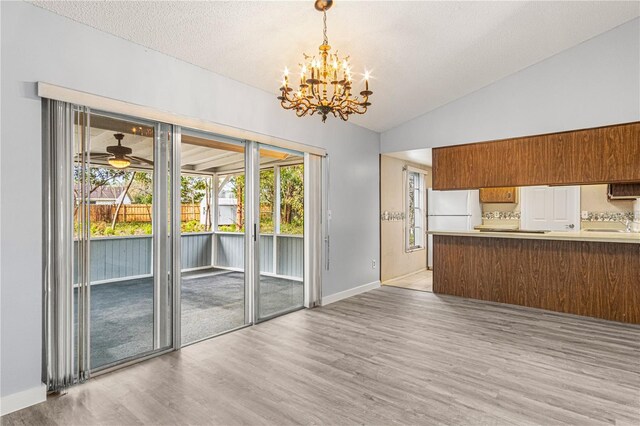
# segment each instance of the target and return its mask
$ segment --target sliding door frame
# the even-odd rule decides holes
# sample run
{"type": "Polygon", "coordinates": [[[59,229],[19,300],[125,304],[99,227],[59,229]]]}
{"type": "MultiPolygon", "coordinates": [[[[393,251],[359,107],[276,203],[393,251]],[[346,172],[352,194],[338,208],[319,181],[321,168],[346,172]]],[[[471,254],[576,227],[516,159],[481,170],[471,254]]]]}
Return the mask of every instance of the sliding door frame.
{"type": "Polygon", "coordinates": [[[180,126],[174,125],[172,129],[171,142],[170,176],[171,194],[171,250],[170,281],[172,286],[173,340],[172,350],[178,350],[182,347],[181,314],[182,316],[181,293],[181,205],[180,201],[181,187],[181,151],[182,129],[180,126]]]}
{"type": "MultiPolygon", "coordinates": [[[[241,131],[240,133],[257,139],[252,140],[223,135],[210,129],[225,129],[227,127],[201,121],[194,122],[178,116],[167,115],[168,121],[159,120],[162,115],[150,114],[151,109],[137,106],[133,108],[121,108],[125,103],[65,89],[60,91],[53,86],[39,83],[39,93],[43,98],[43,134],[47,145],[44,151],[47,162],[44,166],[46,219],[45,224],[45,287],[43,380],[47,381],[50,390],[59,390],[74,383],[181,348],[182,344],[181,319],[181,207],[180,203],[182,122],[197,124],[189,126],[188,130],[243,143],[245,150],[245,260],[245,325],[228,331],[233,331],[258,323],[258,290],[260,275],[259,259],[260,211],[259,195],[260,189],[260,145],[304,153],[305,174],[304,297],[303,305],[299,308],[265,317],[262,321],[300,309],[320,305],[322,272],[315,274],[318,287],[312,293],[308,272],[309,258],[307,205],[309,192],[307,168],[309,154],[324,158],[324,150],[292,142],[241,131]],[[84,337],[80,343],[73,330],[73,312],[71,311],[70,345],[72,351],[79,350],[79,343],[83,346],[79,354],[87,360],[74,364],[72,354],[68,374],[63,382],[55,381],[59,368],[53,363],[51,344],[66,344],[51,333],[52,315],[60,315],[51,309],[53,302],[48,285],[51,280],[51,266],[55,261],[55,249],[52,244],[55,216],[50,216],[53,208],[51,196],[59,168],[53,163],[50,143],[55,132],[58,137],[73,138],[73,114],[84,114],[86,118],[81,134],[83,141],[82,148],[87,157],[90,150],[90,120],[92,114],[147,124],[154,127],[153,190],[154,199],[152,231],[154,296],[153,301],[153,350],[92,369],[90,359],[90,235],[87,235],[82,266],[87,283],[83,303],[86,308],[80,319],[86,318],[80,332],[84,337]],[[71,108],[71,117],[64,130],[51,114],[55,105],[71,108]],[[85,106],[72,102],[72,98],[79,94],[85,106]],[[55,94],[45,100],[45,93],[55,94]]],[[[320,229],[324,231],[328,224],[322,221],[327,215],[322,205],[320,229]]],[[[324,182],[323,178],[321,200],[325,201],[324,182]]],[[[86,158],[85,167],[91,166],[90,158],[86,158]]],[[[74,161],[71,157],[71,170],[67,170],[71,176],[74,161]]],[[[327,238],[322,231],[319,239],[327,238]]],[[[88,218],[88,209],[82,213],[88,218]]],[[[319,260],[324,256],[318,251],[319,260]]],[[[238,134],[237,128],[230,134],[238,134]]],[[[74,219],[66,217],[67,222],[74,219]]]]}

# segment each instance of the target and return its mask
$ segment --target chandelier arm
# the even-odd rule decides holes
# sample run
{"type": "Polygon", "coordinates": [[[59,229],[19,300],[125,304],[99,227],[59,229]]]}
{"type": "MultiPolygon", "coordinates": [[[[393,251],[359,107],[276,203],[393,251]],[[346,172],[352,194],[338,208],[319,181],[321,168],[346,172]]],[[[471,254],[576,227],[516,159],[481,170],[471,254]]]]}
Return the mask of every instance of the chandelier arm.
{"type": "MultiPolygon", "coordinates": [[[[283,96],[284,98],[281,103],[284,109],[290,109],[297,108],[299,105],[307,100],[303,98],[297,99],[290,97],[286,90],[283,90],[283,96]],[[289,105],[292,105],[287,108],[284,104],[285,100],[287,101],[289,105]]],[[[308,103],[304,105],[307,107],[309,106],[308,103]]]]}
{"type": "Polygon", "coordinates": [[[289,106],[287,106],[281,103],[281,105],[284,109],[289,110],[294,109],[298,106],[292,104],[289,106]]]}
{"type": "Polygon", "coordinates": [[[312,107],[312,105],[309,101],[309,100],[304,97],[303,97],[296,100],[295,101],[296,104],[303,105],[308,108],[312,107]]]}
{"type": "Polygon", "coordinates": [[[281,99],[281,106],[286,109],[292,109],[296,105],[284,94],[282,101],[281,99]]]}
{"type": "Polygon", "coordinates": [[[360,108],[364,108],[366,112],[366,106],[356,100],[350,102],[350,107],[355,110],[357,110],[360,108]]]}

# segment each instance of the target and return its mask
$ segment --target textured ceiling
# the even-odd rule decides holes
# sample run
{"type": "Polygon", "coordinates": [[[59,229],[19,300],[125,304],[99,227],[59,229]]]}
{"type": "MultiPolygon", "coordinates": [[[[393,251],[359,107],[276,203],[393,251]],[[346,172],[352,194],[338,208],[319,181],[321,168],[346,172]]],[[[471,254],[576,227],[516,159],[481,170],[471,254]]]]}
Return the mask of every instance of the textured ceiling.
{"type": "MultiPolygon", "coordinates": [[[[640,2],[554,2],[466,2],[338,1],[328,13],[328,37],[333,48],[351,56],[355,71],[372,70],[372,106],[367,114],[350,119],[355,123],[376,131],[383,131],[465,95],[634,18],[640,15],[640,2]]],[[[239,1],[217,2],[84,1],[35,1],[36,5],[96,28],[272,93],[275,99],[283,67],[295,68],[301,59],[301,52],[314,53],[322,40],[322,15],[314,10],[312,0],[284,2],[251,2],[239,1]]]]}

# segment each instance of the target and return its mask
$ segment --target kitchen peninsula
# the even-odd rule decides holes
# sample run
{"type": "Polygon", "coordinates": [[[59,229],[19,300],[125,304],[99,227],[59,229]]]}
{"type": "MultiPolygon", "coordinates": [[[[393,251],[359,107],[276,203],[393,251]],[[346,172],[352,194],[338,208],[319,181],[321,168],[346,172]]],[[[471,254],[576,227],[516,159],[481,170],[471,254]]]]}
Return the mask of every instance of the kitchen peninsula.
{"type": "MultiPolygon", "coordinates": [[[[433,231],[433,289],[434,293],[519,305],[640,325],[640,234],[631,232],[491,232],[475,231],[455,232],[433,231]]],[[[433,186],[442,190],[529,185],[562,185],[587,183],[640,182],[640,122],[601,128],[433,149],[433,186]],[[595,164],[598,159],[605,165],[595,164]]]]}
{"type": "Polygon", "coordinates": [[[636,234],[587,232],[535,234],[468,231],[470,232],[434,232],[434,264],[433,291],[437,293],[519,305],[631,323],[640,323],[640,235],[636,234]]]}

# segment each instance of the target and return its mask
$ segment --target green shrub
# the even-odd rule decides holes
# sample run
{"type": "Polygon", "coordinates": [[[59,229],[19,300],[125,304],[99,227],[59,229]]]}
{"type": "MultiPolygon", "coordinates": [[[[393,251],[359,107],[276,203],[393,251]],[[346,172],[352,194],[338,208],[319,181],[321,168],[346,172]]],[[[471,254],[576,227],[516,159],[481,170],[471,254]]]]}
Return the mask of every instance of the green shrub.
{"type": "Polygon", "coordinates": [[[198,221],[197,220],[194,220],[190,221],[181,223],[181,232],[184,233],[203,232],[207,231],[207,230],[206,226],[202,224],[198,221]]]}

